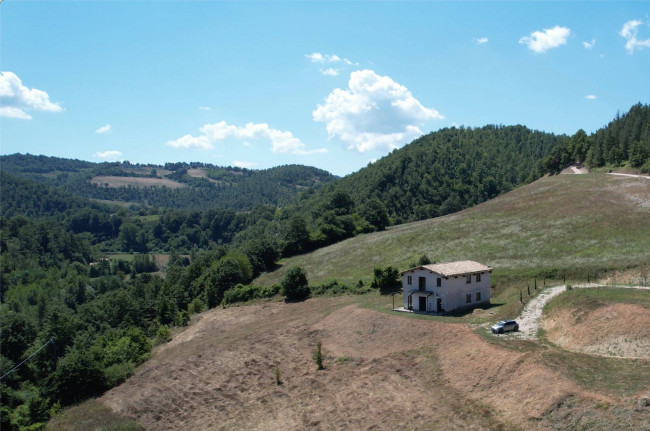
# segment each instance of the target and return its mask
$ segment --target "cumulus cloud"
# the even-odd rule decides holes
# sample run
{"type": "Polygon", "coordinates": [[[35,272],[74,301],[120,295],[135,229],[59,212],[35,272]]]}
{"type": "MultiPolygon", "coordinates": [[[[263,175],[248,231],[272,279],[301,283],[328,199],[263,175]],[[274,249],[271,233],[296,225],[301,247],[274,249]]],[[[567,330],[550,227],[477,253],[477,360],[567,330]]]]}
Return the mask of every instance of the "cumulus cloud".
{"type": "Polygon", "coordinates": [[[592,39],[591,42],[583,41],[583,46],[587,49],[592,49],[594,46],[596,42],[596,40],[594,39],[592,39]]]}
{"type": "Polygon", "coordinates": [[[566,44],[568,36],[570,35],[570,28],[556,26],[550,29],[545,29],[542,31],[535,31],[529,36],[525,36],[520,39],[518,43],[527,45],[529,49],[535,52],[542,53],[549,49],[558,47],[562,45],[566,44]]]}
{"type": "Polygon", "coordinates": [[[633,54],[635,49],[640,49],[650,47],[650,38],[641,40],[637,40],[638,28],[643,22],[639,20],[632,20],[625,23],[622,28],[619,34],[627,40],[625,46],[625,48],[629,54],[633,54]]]}
{"type": "Polygon", "coordinates": [[[598,96],[591,94],[585,96],[585,99],[592,100],[596,100],[598,96]]]}
{"type": "Polygon", "coordinates": [[[326,69],[321,69],[321,73],[324,75],[329,76],[338,76],[339,74],[339,70],[334,68],[328,68],[326,69]]]}
{"type": "Polygon", "coordinates": [[[61,112],[63,109],[59,104],[51,102],[48,94],[44,91],[38,89],[26,87],[18,76],[11,72],[0,72],[0,117],[4,117],[22,119],[31,119],[32,117],[26,111],[30,110],[34,111],[61,112]]]}
{"type": "Polygon", "coordinates": [[[233,160],[233,165],[237,167],[243,168],[250,169],[258,165],[258,163],[256,162],[251,161],[247,161],[233,160]]]}
{"type": "Polygon", "coordinates": [[[478,45],[484,44],[488,43],[488,37],[483,37],[479,38],[474,38],[473,41],[475,43],[478,45]]]}
{"type": "Polygon", "coordinates": [[[436,109],[424,107],[411,93],[406,87],[394,81],[390,77],[377,75],[372,69],[351,72],[347,90],[338,88],[328,95],[323,105],[318,105],[312,114],[315,121],[326,123],[329,138],[337,138],[346,143],[348,149],[363,152],[378,149],[391,150],[423,133],[418,127],[429,121],[443,118],[436,109]]]}
{"type": "Polygon", "coordinates": [[[342,58],[335,54],[322,54],[318,52],[313,52],[315,53],[304,55],[313,63],[340,63],[348,65],[358,65],[347,58],[342,58]]]}
{"type": "Polygon", "coordinates": [[[103,134],[108,133],[111,129],[111,125],[109,124],[107,124],[95,130],[95,133],[99,134],[103,134]]]}
{"type": "Polygon", "coordinates": [[[328,152],[324,149],[306,150],[306,146],[290,132],[271,128],[267,123],[249,123],[244,126],[235,126],[222,121],[214,124],[207,124],[200,128],[201,135],[198,136],[186,135],[176,140],[167,142],[167,145],[176,148],[207,150],[214,148],[214,142],[221,141],[228,139],[237,139],[241,140],[252,139],[261,139],[271,141],[271,150],[275,153],[283,153],[303,155],[328,152]]]}
{"type": "Polygon", "coordinates": [[[118,160],[118,158],[122,156],[122,152],[115,150],[106,150],[108,151],[100,152],[96,152],[93,156],[109,161],[114,161],[118,160]]]}

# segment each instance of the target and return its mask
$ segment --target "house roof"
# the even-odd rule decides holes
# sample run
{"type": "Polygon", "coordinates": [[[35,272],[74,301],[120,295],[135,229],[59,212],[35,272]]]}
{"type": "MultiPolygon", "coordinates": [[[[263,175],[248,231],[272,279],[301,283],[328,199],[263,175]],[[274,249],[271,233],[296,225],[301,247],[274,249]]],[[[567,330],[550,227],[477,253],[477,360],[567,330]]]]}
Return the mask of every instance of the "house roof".
{"type": "Polygon", "coordinates": [[[492,268],[474,261],[468,260],[463,261],[449,262],[446,263],[431,264],[415,267],[401,273],[404,274],[419,269],[425,269],[439,274],[446,277],[460,275],[470,274],[484,272],[490,272],[492,268]]]}

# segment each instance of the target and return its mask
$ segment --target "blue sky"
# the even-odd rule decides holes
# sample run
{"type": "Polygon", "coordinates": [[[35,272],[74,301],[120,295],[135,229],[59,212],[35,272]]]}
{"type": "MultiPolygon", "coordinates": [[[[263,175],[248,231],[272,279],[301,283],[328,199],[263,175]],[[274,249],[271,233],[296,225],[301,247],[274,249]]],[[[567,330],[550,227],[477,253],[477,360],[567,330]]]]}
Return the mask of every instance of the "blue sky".
{"type": "Polygon", "coordinates": [[[4,0],[0,5],[0,143],[2,155],[16,152],[51,155],[95,161],[112,160],[162,164],[168,161],[197,161],[262,169],[283,164],[297,163],[320,167],[338,175],[351,173],[424,133],[455,125],[518,124],[549,132],[573,134],[580,128],[592,132],[637,102],[650,103],[650,3],[644,2],[229,2],[206,1],[202,2],[77,2],[4,0]]]}

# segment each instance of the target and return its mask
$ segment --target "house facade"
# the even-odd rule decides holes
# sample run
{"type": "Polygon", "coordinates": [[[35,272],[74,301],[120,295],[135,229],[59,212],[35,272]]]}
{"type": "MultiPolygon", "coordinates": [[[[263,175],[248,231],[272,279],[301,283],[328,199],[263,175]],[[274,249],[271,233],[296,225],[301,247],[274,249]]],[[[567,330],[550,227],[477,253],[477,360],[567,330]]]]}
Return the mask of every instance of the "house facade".
{"type": "Polygon", "coordinates": [[[477,262],[467,260],[454,262],[424,265],[401,272],[402,280],[404,309],[414,311],[435,313],[448,312],[458,309],[476,307],[490,302],[490,277],[492,268],[477,262]]]}

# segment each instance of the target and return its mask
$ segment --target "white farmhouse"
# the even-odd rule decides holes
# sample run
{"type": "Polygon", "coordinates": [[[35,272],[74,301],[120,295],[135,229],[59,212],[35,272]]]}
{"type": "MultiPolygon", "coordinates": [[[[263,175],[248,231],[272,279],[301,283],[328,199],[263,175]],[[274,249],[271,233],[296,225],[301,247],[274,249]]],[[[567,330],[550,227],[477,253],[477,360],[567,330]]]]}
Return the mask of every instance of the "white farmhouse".
{"type": "Polygon", "coordinates": [[[402,279],[404,310],[409,310],[434,313],[449,312],[456,309],[472,307],[490,303],[490,276],[492,268],[477,262],[467,260],[454,262],[424,265],[407,270],[401,273],[402,279]]]}

